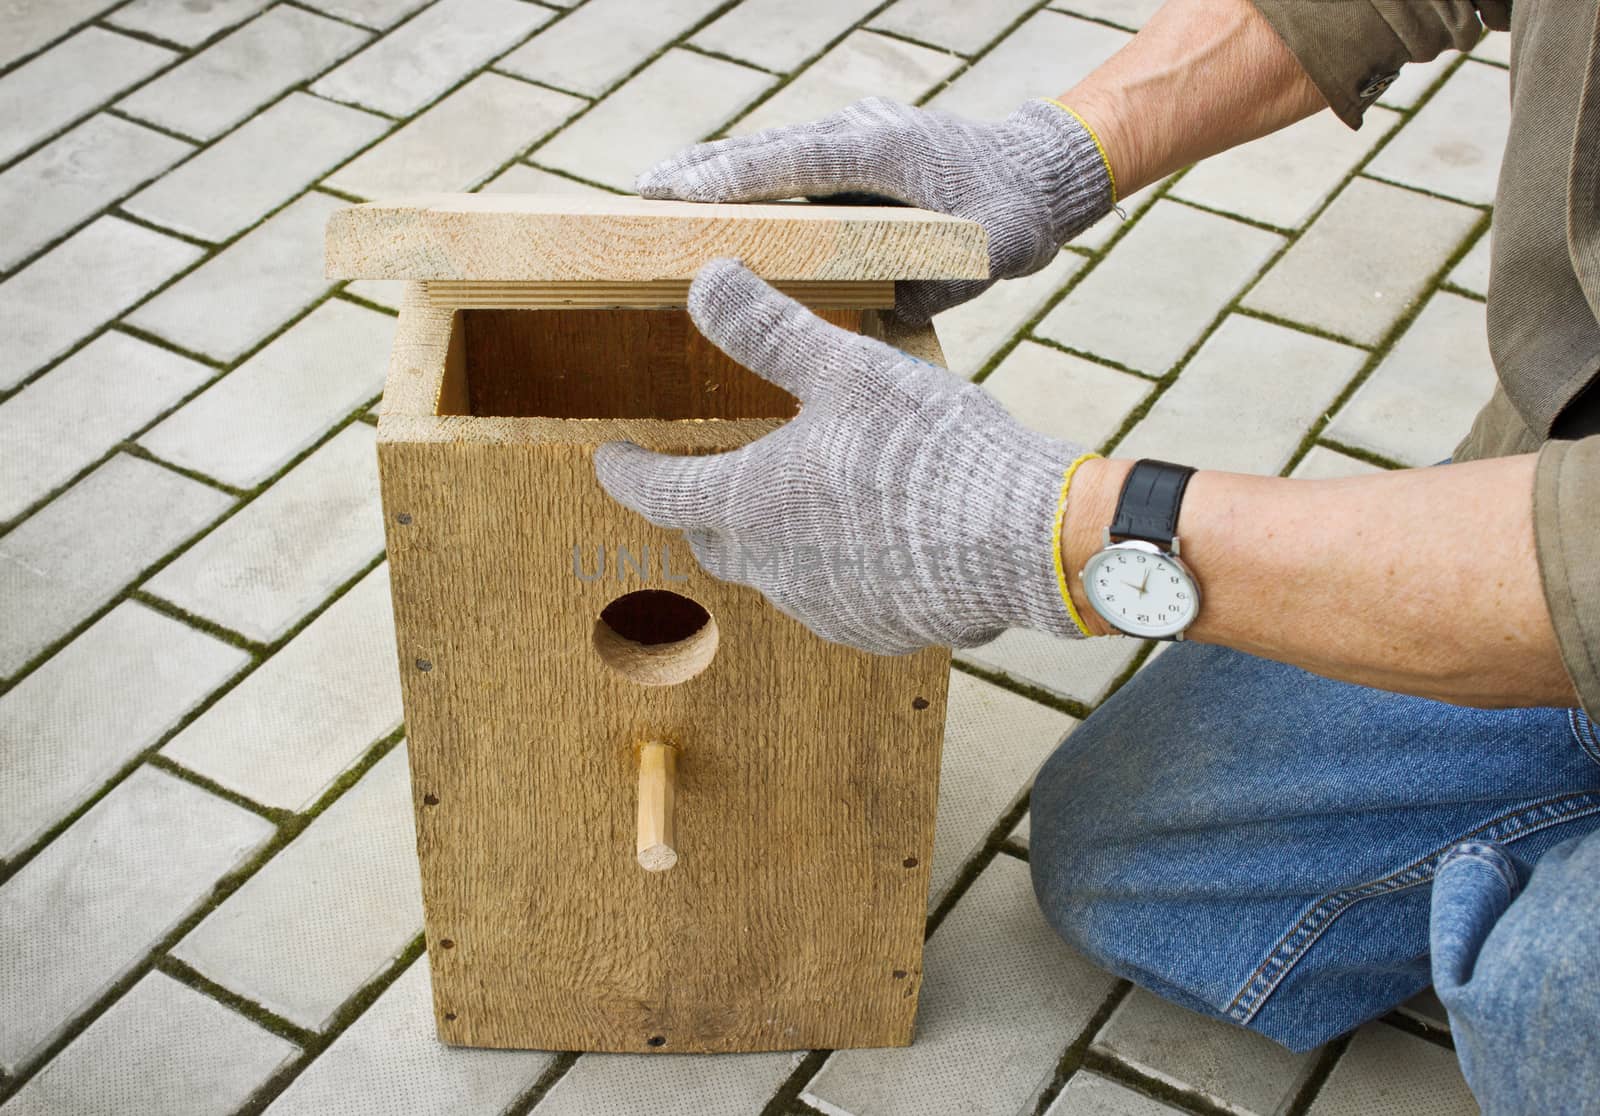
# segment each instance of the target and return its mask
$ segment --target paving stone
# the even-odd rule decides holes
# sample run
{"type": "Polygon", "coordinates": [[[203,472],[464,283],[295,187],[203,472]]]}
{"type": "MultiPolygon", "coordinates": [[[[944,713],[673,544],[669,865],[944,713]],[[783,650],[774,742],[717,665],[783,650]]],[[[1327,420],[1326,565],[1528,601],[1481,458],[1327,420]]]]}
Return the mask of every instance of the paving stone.
{"type": "Polygon", "coordinates": [[[1091,226],[1073,238],[1071,242],[1074,247],[1095,251],[1101,251],[1125,225],[1136,218],[1155,201],[1155,192],[1169,180],[1167,178],[1146,186],[1130,196],[1118,199],[1117,207],[1122,212],[1110,211],[1091,226]]]}
{"type": "Polygon", "coordinates": [[[1430,987],[1400,1006],[1397,1011],[1401,1014],[1439,1030],[1448,1031],[1450,1027],[1447,1011],[1434,990],[1430,987]]]}
{"type": "Polygon", "coordinates": [[[1026,863],[1001,854],[986,868],[927,943],[916,1039],[911,1047],[844,1051],[833,1054],[804,1090],[803,1099],[826,1110],[878,1116],[927,1116],[931,1113],[1013,1113],[1031,1110],[1033,1100],[1052,1079],[1058,1060],[1115,986],[1115,979],[1072,951],[1046,924],[1034,900],[1026,863]]]}
{"type": "Polygon", "coordinates": [[[1046,1111],[1045,1116],[1168,1116],[1183,1110],[1168,1108],[1159,1102],[1103,1077],[1087,1072],[1079,1072],[1073,1076],[1046,1111]]]}
{"type": "Polygon", "coordinates": [[[1311,424],[1322,414],[1359,369],[1366,356],[1364,351],[1238,314],[1230,315],[1198,352],[1179,377],[1115,449],[1117,457],[1154,457],[1182,461],[1198,468],[1275,475],[1285,467],[1311,424]]]}
{"type": "Polygon", "coordinates": [[[196,260],[202,252],[197,247],[108,215],[98,219],[0,283],[0,336],[7,340],[0,348],[0,390],[11,388],[196,260]]]}
{"type": "Polygon", "coordinates": [[[1509,33],[1488,31],[1470,53],[1473,58],[1502,65],[1509,65],[1511,40],[1509,33]]]}
{"type": "Polygon", "coordinates": [[[1373,1113],[1402,1113],[1406,1116],[1475,1116],[1479,1112],[1452,1051],[1378,1022],[1360,1029],[1322,1087],[1309,1111],[1309,1116],[1368,1116],[1373,1113]]]}
{"type": "Polygon", "coordinates": [[[249,661],[243,652],[134,602],[123,602],[0,699],[0,768],[3,772],[7,810],[0,818],[0,857],[9,858],[29,847],[52,825],[86,799],[249,661]]]}
{"type": "Polygon", "coordinates": [[[398,727],[402,720],[396,649],[387,566],[379,566],[334,603],[297,636],[168,743],[162,755],[243,796],[267,806],[300,812],[314,804],[343,772],[362,757],[372,745],[398,727]]]}
{"type": "Polygon", "coordinates": [[[1491,235],[1486,230],[1448,276],[1448,281],[1461,288],[1483,296],[1487,295],[1489,280],[1491,256],[1491,235]]]}
{"type": "Polygon", "coordinates": [[[0,937],[8,946],[0,955],[0,999],[8,1008],[0,1017],[0,1069],[13,1073],[142,959],[147,952],[211,894],[214,884],[269,838],[274,828],[264,819],[165,773],[141,766],[0,887],[0,937]]]}
{"type": "Polygon", "coordinates": [[[951,672],[948,719],[941,764],[937,825],[930,874],[929,910],[936,906],[1002,815],[1030,783],[1035,771],[1076,723],[1071,717],[959,671],[951,672]]]}
{"type": "Polygon", "coordinates": [[[9,676],[101,607],[133,577],[221,515],[233,501],[226,494],[148,462],[119,453],[0,539],[0,615],[7,619],[0,627],[0,677],[9,676]]]}
{"type": "Polygon", "coordinates": [[[216,137],[291,87],[311,78],[370,39],[370,33],[295,7],[285,5],[272,8],[119,102],[119,107],[129,114],[203,140],[216,137]]]}
{"type": "Polygon", "coordinates": [[[1023,815],[1009,836],[1010,840],[1025,849],[1029,847],[1031,840],[1031,810],[1023,815]]]}
{"type": "Polygon", "coordinates": [[[954,5],[945,0],[899,0],[873,20],[871,26],[968,55],[978,52],[1033,5],[1032,0],[991,0],[987,3],[954,5]]]}
{"type": "Polygon", "coordinates": [[[399,745],[182,940],[172,953],[211,979],[302,1026],[321,1030],[342,1003],[386,969],[422,930],[422,909],[406,749],[399,745]]]}
{"type": "Polygon", "coordinates": [[[1119,1006],[1092,1044],[1092,1050],[1116,1059],[1163,1083],[1203,1094],[1214,1103],[1242,1116],[1272,1116],[1285,1107],[1318,1057],[1317,1053],[1295,1054],[1257,1033],[1177,1007],[1137,987],[1119,1006]]]}
{"type": "Polygon", "coordinates": [[[730,134],[746,134],[773,126],[818,119],[864,97],[875,95],[909,103],[914,102],[956,70],[962,60],[953,55],[866,31],[853,32],[805,70],[797,78],[730,129],[730,134]]]}
{"type": "Polygon", "coordinates": [[[140,444],[163,459],[245,489],[255,486],[316,442],[329,427],[381,392],[395,325],[392,317],[336,299],[327,301],[140,439],[140,444]]]}
{"type": "Polygon", "coordinates": [[[432,0],[315,0],[305,6],[366,26],[381,30],[392,26],[421,8],[432,0]]]}
{"type": "Polygon", "coordinates": [[[1500,165],[1509,129],[1508,73],[1504,69],[1469,60],[1456,71],[1388,146],[1375,157],[1367,169],[1374,176],[1476,204],[1488,205],[1494,200],[1500,165]]]}
{"type": "Polygon", "coordinates": [[[699,1116],[743,1116],[760,1111],[805,1056],[801,1051],[731,1055],[679,1055],[657,1056],[585,1054],[554,1085],[535,1109],[542,1116],[655,1116],[662,1111],[663,1098],[670,1098],[674,1110],[699,1116]]]}
{"type": "MultiPolygon", "coordinates": [[[[309,1067],[266,1110],[273,1116],[366,1116],[373,1113],[404,1113],[408,1116],[488,1116],[502,1112],[537,1081],[554,1057],[548,1052],[451,1048],[438,1041],[433,1007],[431,977],[427,957],[420,957],[309,1067]]],[[[659,1104],[659,1094],[649,1098],[659,1104]]]]}
{"type": "Polygon", "coordinates": [[[1355,132],[1330,112],[1319,113],[1276,133],[1202,161],[1181,178],[1174,187],[1171,195],[1280,227],[1299,228],[1400,119],[1399,114],[1373,107],[1366,114],[1364,126],[1355,132]]]}
{"type": "Polygon", "coordinates": [[[402,305],[407,280],[356,280],[346,283],[344,289],[346,293],[383,307],[398,311],[402,305]]]}
{"type": "Polygon", "coordinates": [[[234,26],[265,8],[273,0],[133,0],[112,12],[107,21],[118,27],[139,32],[187,47],[197,46],[218,33],[234,26]]]}
{"type": "Polygon", "coordinates": [[[1483,303],[1445,292],[1436,293],[1367,380],[1338,413],[1324,435],[1331,440],[1412,466],[1431,465],[1450,455],[1495,387],[1496,376],[1488,346],[1483,303]]]}
{"type": "Polygon", "coordinates": [[[1058,10],[1105,21],[1132,30],[1141,28],[1165,0],[1057,0],[1050,7],[1058,10]]]}
{"type": "Polygon", "coordinates": [[[1249,293],[1244,305],[1283,318],[1313,325],[1362,344],[1375,345],[1410,305],[1482,216],[1477,210],[1364,178],[1353,179],[1249,293]]]}
{"type": "Polygon", "coordinates": [[[1159,201],[1083,282],[1045,317],[1035,331],[1074,349],[1093,353],[1139,371],[1161,376],[1180,359],[1283,241],[1270,232],[1172,202],[1159,201]]]}
{"type": "Polygon", "coordinates": [[[580,94],[597,97],[628,75],[631,71],[718,8],[719,0],[658,0],[642,6],[633,0],[591,0],[496,63],[498,69],[580,94]]]}
{"type": "Polygon", "coordinates": [[[638,173],[682,148],[713,133],[777,80],[770,75],[741,65],[682,50],[671,50],[650,64],[582,118],[536,151],[538,163],[629,192],[638,173]]]}
{"type": "Polygon", "coordinates": [[[145,583],[146,590],[262,643],[274,641],[374,559],[384,547],[376,468],[375,433],[370,425],[353,422],[238,513],[145,583]]]}
{"type": "Polygon", "coordinates": [[[1406,63],[1401,68],[1399,76],[1378,99],[1377,104],[1391,108],[1406,109],[1414,107],[1421,97],[1441,79],[1459,59],[1459,54],[1447,50],[1428,63],[1406,63]]]}
{"type": "Polygon", "coordinates": [[[771,71],[786,72],[793,70],[878,7],[882,0],[813,0],[801,5],[788,0],[745,0],[692,38],[694,45],[753,63],[771,71]]]}
{"type": "Polygon", "coordinates": [[[990,643],[956,652],[958,660],[996,671],[1027,684],[1037,686],[1067,699],[1093,705],[1104,697],[1112,684],[1125,672],[1143,643],[1131,638],[1068,640],[1026,629],[1016,628],[1007,631],[990,643]]]}
{"type": "Polygon", "coordinates": [[[55,1116],[69,1112],[81,1116],[121,1116],[128,1113],[161,1113],[165,1116],[224,1116],[240,1107],[271,1075],[300,1054],[298,1046],[259,1027],[241,1015],[160,972],[151,972],[76,1038],[5,1106],[6,1116],[55,1116]]]}
{"type": "Polygon", "coordinates": [[[328,186],[363,198],[471,188],[583,107],[588,102],[510,78],[488,73],[478,76],[327,178],[328,186]]]}
{"type": "Polygon", "coordinates": [[[187,234],[211,241],[224,241],[245,229],[387,130],[389,122],[375,115],[295,91],[140,192],[122,206],[128,213],[187,234]]]}
{"type": "Polygon", "coordinates": [[[346,204],[327,194],[314,192],[304,195],[130,314],[128,322],[185,348],[225,362],[235,361],[332,287],[322,268],[324,231],[328,217],[346,204]]]}
{"type": "Polygon", "coordinates": [[[1097,448],[1120,429],[1129,412],[1149,393],[1153,385],[1148,381],[1032,341],[1021,341],[982,383],[1022,425],[1049,436],[1097,448]]]}
{"type": "Polygon", "coordinates": [[[1317,444],[1313,447],[1289,475],[1298,479],[1332,479],[1368,475],[1385,471],[1380,467],[1317,444]]]}
{"type": "Polygon", "coordinates": [[[950,370],[970,379],[1025,325],[1035,317],[1044,306],[1088,262],[1083,256],[1070,252],[1062,252],[1044,269],[1027,276],[998,283],[978,297],[939,315],[934,324],[950,370]]]}
{"type": "Polygon", "coordinates": [[[214,375],[210,368],[114,330],[103,334],[0,405],[0,446],[5,446],[7,483],[0,491],[0,523],[12,518],[73,477],[214,375]]]}
{"type": "Polygon", "coordinates": [[[553,17],[552,11],[518,0],[441,0],[319,79],[309,90],[320,96],[357,104],[398,117],[410,116],[553,17]]]}
{"type": "Polygon", "coordinates": [[[1068,89],[1126,43],[1130,36],[1125,32],[1049,10],[1034,14],[932,100],[929,106],[972,118],[1002,120],[1028,99],[1054,96],[1068,89]]]}
{"type": "Polygon", "coordinates": [[[481,187],[478,192],[487,193],[529,193],[571,195],[583,195],[605,197],[614,196],[610,191],[523,163],[514,163],[481,187]]]}
{"type": "Polygon", "coordinates": [[[77,25],[86,21],[115,4],[115,0],[9,0],[4,9],[5,38],[0,41],[0,67],[41,48],[77,25]]]}
{"type": "Polygon", "coordinates": [[[11,267],[144,182],[161,173],[194,149],[188,144],[139,125],[103,114],[94,116],[0,174],[0,270],[11,267]]]}
{"type": "Polygon", "coordinates": [[[0,163],[9,159],[178,57],[175,52],[99,28],[87,28],[0,78],[0,163]]]}

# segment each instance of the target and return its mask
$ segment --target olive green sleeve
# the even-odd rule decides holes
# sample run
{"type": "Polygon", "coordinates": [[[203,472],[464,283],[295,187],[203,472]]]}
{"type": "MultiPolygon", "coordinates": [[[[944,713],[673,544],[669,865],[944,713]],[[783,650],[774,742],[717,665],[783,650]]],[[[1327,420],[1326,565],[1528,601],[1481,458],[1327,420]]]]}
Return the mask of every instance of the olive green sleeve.
{"type": "Polygon", "coordinates": [[[1600,553],[1600,434],[1575,441],[1549,441],[1539,453],[1533,497],[1535,539],[1544,592],[1564,662],[1584,709],[1593,716],[1600,716],[1600,553]]]}
{"type": "Polygon", "coordinates": [[[1352,128],[1359,128],[1365,110],[1393,82],[1405,62],[1428,62],[1446,49],[1469,50],[1478,42],[1484,27],[1504,31],[1509,25],[1509,0],[1252,0],[1328,101],[1334,112],[1352,128]]]}

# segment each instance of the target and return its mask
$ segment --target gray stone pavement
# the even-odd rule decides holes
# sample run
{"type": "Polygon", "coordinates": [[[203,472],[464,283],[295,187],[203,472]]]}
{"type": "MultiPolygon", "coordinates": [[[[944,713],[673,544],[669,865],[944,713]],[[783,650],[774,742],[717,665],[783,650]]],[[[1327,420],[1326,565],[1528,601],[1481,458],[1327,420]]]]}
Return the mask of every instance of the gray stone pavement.
{"type": "MultiPolygon", "coordinates": [[[[1063,644],[1020,631],[957,657],[941,792],[924,996],[916,1045],[904,1050],[650,1057],[447,1050],[433,1039],[371,428],[394,322],[395,285],[322,279],[320,225],[339,203],[414,190],[624,191],[636,171],[686,142],[823,113],[870,92],[991,117],[1027,96],[1055,94],[1136,31],[1157,0],[169,0],[6,0],[0,27],[0,1113],[818,1113],[1243,1113],[1473,1112],[1437,1003],[1428,997],[1324,1050],[1296,1057],[1249,1033],[1192,1016],[1094,968],[1044,927],[1028,888],[1026,791],[1037,764],[1151,654],[1134,641],[1063,644]]],[[[1325,114],[1140,192],[1037,275],[1005,285],[938,322],[951,362],[1041,429],[1110,449],[1260,473],[1328,477],[1426,463],[1446,454],[1492,381],[1482,328],[1489,210],[1507,109],[1503,44],[1492,37],[1473,54],[1409,69],[1355,134],[1325,114]]]]}

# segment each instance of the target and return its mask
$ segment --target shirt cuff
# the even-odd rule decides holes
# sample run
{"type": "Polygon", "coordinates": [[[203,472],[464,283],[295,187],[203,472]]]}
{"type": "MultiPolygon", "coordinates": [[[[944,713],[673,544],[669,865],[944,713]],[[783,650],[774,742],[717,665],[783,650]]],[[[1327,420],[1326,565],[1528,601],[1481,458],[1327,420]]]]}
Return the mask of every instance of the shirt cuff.
{"type": "MultiPolygon", "coordinates": [[[[1340,119],[1353,128],[1359,128],[1364,112],[1396,79],[1404,62],[1427,62],[1446,49],[1468,50],[1475,45],[1484,30],[1474,0],[1251,0],[1257,9],[1282,39],[1340,119]]],[[[1488,15],[1494,4],[1481,0],[1488,15]]],[[[1504,21],[1493,17],[1491,25],[1504,21]]]]}
{"type": "Polygon", "coordinates": [[[1594,551],[1600,523],[1600,434],[1575,441],[1548,441],[1541,450],[1536,468],[1533,508],[1536,547],[1546,601],[1553,622],[1562,659],[1584,710],[1592,716],[1600,715],[1600,561],[1594,551]]]}

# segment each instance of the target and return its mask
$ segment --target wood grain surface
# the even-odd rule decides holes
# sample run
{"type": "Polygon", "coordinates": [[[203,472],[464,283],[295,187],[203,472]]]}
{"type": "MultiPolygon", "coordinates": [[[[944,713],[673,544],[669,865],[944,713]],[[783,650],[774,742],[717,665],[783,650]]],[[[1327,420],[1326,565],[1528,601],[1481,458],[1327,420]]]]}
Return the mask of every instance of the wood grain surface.
{"type": "Polygon", "coordinates": [[[722,256],[736,257],[768,280],[845,281],[988,277],[987,235],[979,224],[908,207],[829,206],[805,204],[713,205],[622,197],[489,194],[445,194],[351,206],[332,213],[326,229],[326,274],[331,280],[360,278],[471,281],[629,282],[690,279],[704,262],[722,256]]]}
{"type": "MultiPolygon", "coordinates": [[[[589,307],[594,308],[650,308],[686,306],[690,280],[558,282],[546,281],[463,281],[435,280],[424,283],[431,304],[455,308],[466,307],[540,309],[589,307]]],[[[813,308],[888,308],[894,306],[894,281],[884,280],[867,282],[810,281],[781,281],[774,284],[780,291],[813,308]]]]}
{"type": "MultiPolygon", "coordinates": [[[[750,589],[706,576],[676,533],[660,530],[610,500],[592,475],[592,446],[621,432],[659,450],[733,449],[782,421],[437,415],[476,373],[455,313],[432,306],[414,283],[402,311],[379,434],[379,454],[437,1019],[443,1040],[460,1045],[653,1052],[734,1051],[892,1045],[910,1042],[917,998],[949,660],[943,649],[899,657],[877,657],[820,640],[750,589]],[[645,686],[609,666],[595,650],[596,619],[615,598],[639,588],[665,589],[695,601],[714,617],[719,645],[708,666],[686,682],[645,686]],[[652,739],[675,747],[674,842],[680,860],[669,872],[645,872],[636,860],[639,745],[652,739]],[[644,575],[618,579],[617,547],[643,559],[644,575]],[[596,570],[597,546],[606,548],[605,576],[584,580],[596,570]]],[[[931,330],[903,338],[936,357],[931,330]]],[[[890,331],[868,310],[862,329],[890,331]]]]}

